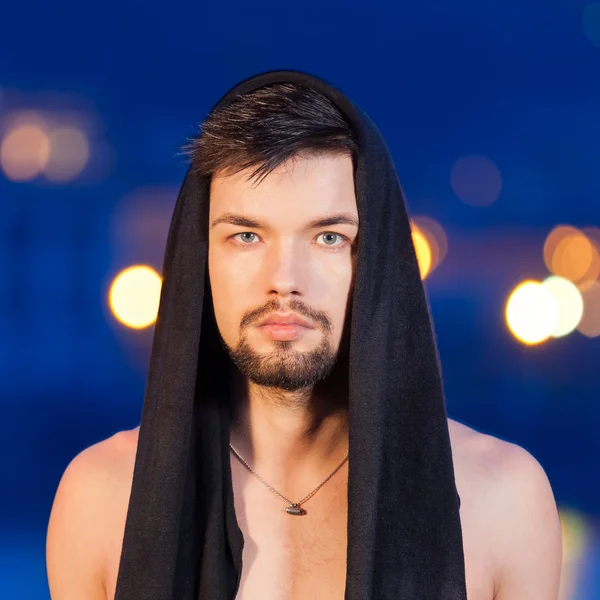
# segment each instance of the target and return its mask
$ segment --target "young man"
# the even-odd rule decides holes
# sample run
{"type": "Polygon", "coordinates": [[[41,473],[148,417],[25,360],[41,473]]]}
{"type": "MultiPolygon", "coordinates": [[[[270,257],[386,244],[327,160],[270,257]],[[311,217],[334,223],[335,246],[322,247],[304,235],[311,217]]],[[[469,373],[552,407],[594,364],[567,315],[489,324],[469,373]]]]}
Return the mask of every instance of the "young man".
{"type": "Polygon", "coordinates": [[[53,600],[89,599],[266,600],[380,600],[557,600],[561,561],[560,524],[552,492],[541,465],[523,449],[447,419],[433,335],[401,189],[384,142],[368,118],[335,89],[317,78],[297,72],[268,72],[237,85],[212,110],[192,148],[192,165],[178,198],[166,249],[163,287],[141,425],[88,448],[72,461],[60,482],[49,523],[47,547],[48,576],[53,600]]]}

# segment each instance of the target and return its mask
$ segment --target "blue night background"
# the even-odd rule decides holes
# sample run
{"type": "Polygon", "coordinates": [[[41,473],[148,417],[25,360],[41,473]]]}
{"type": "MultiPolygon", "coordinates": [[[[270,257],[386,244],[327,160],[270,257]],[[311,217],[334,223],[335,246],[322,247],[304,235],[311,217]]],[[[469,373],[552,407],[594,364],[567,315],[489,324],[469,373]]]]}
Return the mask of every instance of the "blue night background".
{"type": "Polygon", "coordinates": [[[449,417],[525,448],[541,463],[551,483],[563,522],[564,546],[562,600],[600,600],[600,2],[577,0],[457,0],[453,2],[332,1],[159,3],[109,0],[100,6],[66,0],[24,3],[6,0],[0,20],[0,412],[0,599],[49,600],[44,560],[46,528],[56,488],[66,466],[83,448],[139,423],[153,328],[124,324],[128,295],[152,303],[142,279],[126,284],[119,304],[109,302],[113,283],[128,267],[145,265],[160,273],[170,216],[187,164],[181,148],[222,95],[240,80],[273,68],[302,70],[328,80],[366,111],[386,137],[411,213],[441,356],[449,417]],[[554,274],[553,286],[540,283],[554,274]]]}

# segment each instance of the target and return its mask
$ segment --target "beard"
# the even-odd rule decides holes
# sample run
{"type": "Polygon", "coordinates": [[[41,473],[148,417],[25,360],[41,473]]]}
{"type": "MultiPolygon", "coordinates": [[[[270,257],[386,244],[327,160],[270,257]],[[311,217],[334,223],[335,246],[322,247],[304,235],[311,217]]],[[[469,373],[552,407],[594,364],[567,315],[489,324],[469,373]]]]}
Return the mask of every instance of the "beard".
{"type": "Polygon", "coordinates": [[[234,349],[227,346],[227,350],[232,360],[242,375],[258,385],[292,392],[311,387],[329,376],[336,362],[337,354],[327,336],[323,337],[321,344],[315,349],[305,352],[300,352],[295,349],[293,341],[273,341],[275,348],[266,354],[256,352],[249,344],[246,336],[242,336],[234,349]]]}

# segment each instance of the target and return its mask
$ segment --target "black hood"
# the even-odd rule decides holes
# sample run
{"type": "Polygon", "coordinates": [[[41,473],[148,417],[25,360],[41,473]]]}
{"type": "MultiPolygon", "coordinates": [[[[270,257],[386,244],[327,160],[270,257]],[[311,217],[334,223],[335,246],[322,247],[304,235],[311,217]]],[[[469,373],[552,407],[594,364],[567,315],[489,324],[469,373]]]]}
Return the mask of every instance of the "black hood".
{"type": "MultiPolygon", "coordinates": [[[[345,600],[466,600],[464,561],[458,499],[439,364],[428,304],[418,268],[404,196],[387,146],[374,124],[358,107],[327,82],[300,71],[272,71],[247,79],[230,90],[215,107],[222,107],[238,96],[272,83],[289,82],[310,86],[331,100],[356,131],[359,149],[354,176],[359,226],[354,286],[349,323],[348,377],[349,429],[347,570],[345,600]]],[[[189,170],[179,193],[168,236],[163,268],[163,284],[150,362],[115,600],[233,600],[241,579],[243,538],[234,509],[229,446],[228,374],[229,359],[220,342],[213,311],[207,266],[208,246],[209,181],[189,170]]]]}

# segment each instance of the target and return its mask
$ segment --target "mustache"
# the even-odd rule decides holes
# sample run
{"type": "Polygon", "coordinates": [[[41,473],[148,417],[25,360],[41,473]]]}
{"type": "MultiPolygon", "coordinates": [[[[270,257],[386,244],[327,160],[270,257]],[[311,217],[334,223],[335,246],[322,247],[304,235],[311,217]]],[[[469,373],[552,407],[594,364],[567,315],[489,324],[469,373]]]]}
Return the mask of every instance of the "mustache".
{"type": "Polygon", "coordinates": [[[327,315],[320,311],[317,311],[306,306],[301,302],[297,300],[290,300],[285,308],[279,301],[272,301],[260,308],[250,311],[243,316],[240,323],[240,331],[253,324],[262,320],[274,312],[286,313],[292,312],[311,321],[320,326],[328,334],[332,329],[331,321],[327,315]]]}

